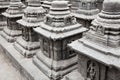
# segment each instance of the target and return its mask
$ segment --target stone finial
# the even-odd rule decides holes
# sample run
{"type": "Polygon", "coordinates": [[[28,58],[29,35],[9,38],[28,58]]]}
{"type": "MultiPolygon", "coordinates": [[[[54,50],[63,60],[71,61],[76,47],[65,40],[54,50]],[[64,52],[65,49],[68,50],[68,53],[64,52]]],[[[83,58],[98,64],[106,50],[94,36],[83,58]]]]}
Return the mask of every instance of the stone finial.
{"type": "MultiPolygon", "coordinates": [[[[36,24],[34,23],[38,23],[44,20],[45,12],[45,10],[41,7],[40,2],[40,0],[29,0],[28,3],[28,7],[24,10],[24,14],[23,19],[25,22],[36,24]]],[[[25,25],[26,25],[28,24],[23,24],[25,25]]],[[[22,24],[24,23],[20,23],[22,24]]],[[[29,26],[30,26],[30,25],[29,24],[29,26]]]]}
{"type": "Polygon", "coordinates": [[[51,6],[50,10],[50,14],[53,15],[65,15],[70,13],[69,7],[68,6],[68,2],[66,1],[54,1],[51,6]]]}
{"type": "Polygon", "coordinates": [[[7,17],[18,17],[22,16],[23,12],[23,10],[25,7],[25,5],[20,1],[22,0],[11,0],[10,3],[10,4],[7,10],[6,9],[6,14],[2,14],[5,15],[7,17]]]}
{"type": "Polygon", "coordinates": [[[119,12],[118,13],[120,12],[120,1],[118,0],[104,0],[103,7],[103,11],[106,12],[110,12],[108,13],[112,12],[112,14],[115,13],[119,12]]]}
{"type": "Polygon", "coordinates": [[[68,6],[68,2],[66,1],[53,1],[51,6],[50,11],[46,17],[45,22],[46,24],[54,27],[60,27],[69,26],[77,23],[76,22],[76,21],[73,15],[70,14],[70,10],[68,6]]]}

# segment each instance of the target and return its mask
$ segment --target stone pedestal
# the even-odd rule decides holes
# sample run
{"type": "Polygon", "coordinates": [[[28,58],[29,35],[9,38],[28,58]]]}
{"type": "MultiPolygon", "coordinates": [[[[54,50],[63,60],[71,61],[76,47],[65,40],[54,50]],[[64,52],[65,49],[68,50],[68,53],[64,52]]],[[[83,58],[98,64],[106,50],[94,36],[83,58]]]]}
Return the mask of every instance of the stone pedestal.
{"type": "Polygon", "coordinates": [[[15,1],[17,0],[13,1],[15,0],[11,0],[10,3],[10,5],[6,11],[6,12],[3,13],[3,14],[7,19],[7,25],[1,33],[2,36],[9,42],[13,42],[17,39],[15,38],[21,35],[21,30],[20,26],[15,22],[20,19],[21,19],[23,14],[23,10],[25,7],[21,2],[20,0],[15,1]]]}

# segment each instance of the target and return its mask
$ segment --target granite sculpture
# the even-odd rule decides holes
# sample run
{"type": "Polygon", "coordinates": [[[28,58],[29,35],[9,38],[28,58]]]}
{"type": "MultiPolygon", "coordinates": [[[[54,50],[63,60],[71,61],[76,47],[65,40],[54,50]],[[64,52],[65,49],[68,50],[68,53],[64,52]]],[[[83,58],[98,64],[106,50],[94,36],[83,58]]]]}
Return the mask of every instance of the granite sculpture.
{"type": "Polygon", "coordinates": [[[41,4],[40,0],[29,0],[28,3],[28,5],[24,11],[24,16],[22,17],[23,18],[17,21],[21,26],[22,30],[22,36],[19,37],[16,41],[14,45],[15,48],[25,57],[29,58],[35,55],[38,50],[39,50],[40,46],[38,35],[34,30],[33,32],[33,28],[38,27],[40,26],[41,22],[43,22],[45,14],[45,10],[42,8],[40,2],[41,4]]]}
{"type": "Polygon", "coordinates": [[[77,23],[75,18],[70,12],[70,10],[68,6],[68,2],[66,1],[54,1],[53,0],[52,5],[50,9],[50,12],[46,15],[45,20],[46,21],[42,22],[40,27],[34,28],[34,32],[35,30],[39,35],[40,44],[41,48],[39,52],[38,51],[35,57],[34,56],[33,62],[45,75],[49,77],[49,79],[58,80],[60,80],[63,76],[67,74],[73,70],[76,69],[77,59],[77,57],[75,53],[68,48],[67,49],[67,44],[70,43],[75,40],[82,37],[82,33],[86,31],[87,29],[83,27],[82,26],[81,24],[77,23]]]}
{"type": "Polygon", "coordinates": [[[1,36],[5,38],[7,41],[11,43],[15,41],[17,37],[21,35],[21,29],[17,23],[16,21],[19,19],[21,19],[23,15],[23,10],[25,7],[25,5],[19,0],[11,0],[10,3],[10,4],[7,10],[5,10],[7,11],[2,14],[7,18],[7,26],[5,27],[4,28],[2,32],[1,31],[1,36]]]}

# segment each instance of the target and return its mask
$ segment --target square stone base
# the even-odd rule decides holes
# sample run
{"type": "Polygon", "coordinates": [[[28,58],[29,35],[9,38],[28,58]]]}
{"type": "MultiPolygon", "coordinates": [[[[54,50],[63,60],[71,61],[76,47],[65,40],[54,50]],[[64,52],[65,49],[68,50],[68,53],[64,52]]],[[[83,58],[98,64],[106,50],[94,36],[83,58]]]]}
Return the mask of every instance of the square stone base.
{"type": "Polygon", "coordinates": [[[8,29],[8,27],[6,25],[5,27],[1,33],[0,33],[2,37],[6,39],[7,41],[11,43],[15,41],[16,39],[16,38],[20,36],[22,32],[19,30],[12,30],[8,29]]]}
{"type": "Polygon", "coordinates": [[[52,78],[54,80],[62,80],[60,79],[64,77],[62,76],[64,76],[77,68],[77,56],[75,56],[69,59],[64,60],[56,61],[50,58],[49,58],[42,53],[42,51],[40,51],[36,54],[38,55],[33,58],[33,62],[44,74],[50,78],[52,78]]]}
{"type": "Polygon", "coordinates": [[[40,43],[38,42],[33,42],[27,41],[29,42],[25,41],[20,35],[19,39],[18,37],[16,41],[14,44],[15,49],[19,51],[19,53],[23,55],[25,57],[30,58],[34,56],[38,51],[40,48],[40,43]]]}

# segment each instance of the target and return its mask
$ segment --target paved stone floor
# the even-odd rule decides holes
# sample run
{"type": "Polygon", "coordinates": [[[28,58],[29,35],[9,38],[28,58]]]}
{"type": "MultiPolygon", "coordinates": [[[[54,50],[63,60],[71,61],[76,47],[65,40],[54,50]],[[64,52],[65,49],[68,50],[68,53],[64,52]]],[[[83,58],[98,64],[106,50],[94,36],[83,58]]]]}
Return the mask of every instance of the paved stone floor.
{"type": "Polygon", "coordinates": [[[21,75],[20,74],[12,65],[11,62],[7,59],[6,58],[3,54],[1,48],[0,50],[0,80],[27,80],[21,75]]]}

